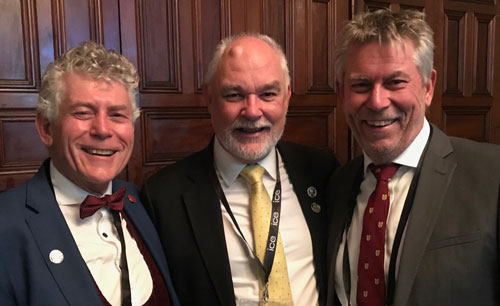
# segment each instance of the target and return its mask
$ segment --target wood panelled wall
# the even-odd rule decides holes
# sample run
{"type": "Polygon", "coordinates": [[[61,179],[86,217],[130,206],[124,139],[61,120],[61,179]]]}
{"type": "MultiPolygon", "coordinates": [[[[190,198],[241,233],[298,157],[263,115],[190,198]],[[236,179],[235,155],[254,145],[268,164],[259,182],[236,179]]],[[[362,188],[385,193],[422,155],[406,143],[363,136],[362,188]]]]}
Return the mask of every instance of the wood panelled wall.
{"type": "Polygon", "coordinates": [[[136,124],[136,142],[132,159],[121,177],[141,184],[143,179],[165,165],[176,161],[204,147],[213,135],[210,119],[201,96],[204,73],[217,42],[222,38],[242,32],[262,32],[274,38],[282,45],[288,59],[292,78],[292,97],[289,109],[284,139],[334,150],[342,163],[360,153],[347,127],[341,107],[336,101],[333,53],[336,36],[343,23],[356,12],[386,8],[396,11],[409,8],[425,11],[429,22],[435,31],[435,66],[438,71],[437,89],[427,117],[450,134],[493,143],[500,142],[500,0],[401,0],[397,1],[327,0],[0,0],[0,190],[11,188],[31,177],[48,153],[38,138],[34,125],[36,100],[41,76],[47,65],[63,52],[85,40],[94,40],[125,55],[138,66],[141,77],[138,100],[142,113],[136,124]]]}

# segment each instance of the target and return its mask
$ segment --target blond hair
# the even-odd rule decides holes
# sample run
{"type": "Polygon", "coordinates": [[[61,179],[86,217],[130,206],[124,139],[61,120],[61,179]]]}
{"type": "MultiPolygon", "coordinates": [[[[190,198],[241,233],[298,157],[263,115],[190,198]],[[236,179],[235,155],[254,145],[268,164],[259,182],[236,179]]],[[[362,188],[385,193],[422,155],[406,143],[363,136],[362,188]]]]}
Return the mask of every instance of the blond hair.
{"type": "Polygon", "coordinates": [[[423,83],[427,84],[431,75],[433,67],[433,53],[434,49],[433,32],[428,23],[424,20],[425,14],[421,12],[413,10],[403,10],[397,13],[384,9],[373,12],[367,12],[358,14],[350,21],[346,24],[340,33],[336,42],[335,55],[335,66],[337,81],[342,84],[346,68],[345,67],[346,55],[350,46],[368,44],[374,42],[381,44],[404,43],[403,39],[408,39],[412,42],[415,49],[414,62],[418,68],[423,83]]]}

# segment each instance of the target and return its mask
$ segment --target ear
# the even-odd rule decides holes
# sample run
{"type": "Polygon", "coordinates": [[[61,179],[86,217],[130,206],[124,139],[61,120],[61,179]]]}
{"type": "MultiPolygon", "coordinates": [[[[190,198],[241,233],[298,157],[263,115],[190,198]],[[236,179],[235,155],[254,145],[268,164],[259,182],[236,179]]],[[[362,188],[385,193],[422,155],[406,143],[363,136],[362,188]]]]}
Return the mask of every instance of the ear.
{"type": "Polygon", "coordinates": [[[53,141],[52,123],[50,123],[48,119],[38,113],[36,117],[36,128],[40,138],[46,147],[51,147],[53,143],[53,141]]]}
{"type": "Polygon", "coordinates": [[[425,85],[426,99],[425,103],[426,107],[429,107],[431,104],[434,92],[437,75],[437,74],[436,70],[433,69],[431,73],[430,77],[427,84],[425,85]]]}
{"type": "Polygon", "coordinates": [[[288,85],[287,90],[287,92],[285,98],[286,109],[288,109],[289,103],[291,96],[291,85],[288,85]]]}

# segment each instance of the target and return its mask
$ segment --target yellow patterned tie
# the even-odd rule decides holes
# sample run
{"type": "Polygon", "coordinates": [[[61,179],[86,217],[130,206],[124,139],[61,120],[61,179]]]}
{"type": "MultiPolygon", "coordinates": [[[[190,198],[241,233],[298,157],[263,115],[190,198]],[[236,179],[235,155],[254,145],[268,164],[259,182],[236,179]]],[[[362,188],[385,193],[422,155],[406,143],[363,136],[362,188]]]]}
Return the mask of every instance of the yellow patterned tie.
{"type": "MultiPolygon", "coordinates": [[[[263,264],[265,254],[270,224],[272,206],[270,198],[263,183],[262,178],[265,169],[259,165],[246,166],[240,173],[251,185],[250,198],[251,215],[253,230],[255,247],[255,251],[259,259],[263,264]]],[[[266,305],[293,305],[290,286],[288,276],[287,266],[280,234],[278,234],[278,241],[271,273],[269,277],[268,288],[269,297],[266,305]]],[[[259,269],[261,271],[259,280],[260,292],[259,298],[262,302],[265,288],[264,279],[264,273],[259,269]]]]}

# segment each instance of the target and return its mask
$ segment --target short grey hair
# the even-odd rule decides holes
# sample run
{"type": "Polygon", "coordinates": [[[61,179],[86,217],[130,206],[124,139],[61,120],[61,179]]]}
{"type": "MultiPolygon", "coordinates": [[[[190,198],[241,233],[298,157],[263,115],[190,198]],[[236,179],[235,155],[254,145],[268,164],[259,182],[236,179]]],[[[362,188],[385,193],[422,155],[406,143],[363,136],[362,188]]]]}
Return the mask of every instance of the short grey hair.
{"type": "Polygon", "coordinates": [[[374,42],[379,42],[379,44],[396,43],[403,43],[403,39],[408,39],[412,42],[415,49],[414,62],[418,68],[423,84],[427,84],[430,78],[433,67],[433,52],[434,50],[433,31],[427,22],[424,20],[425,14],[421,12],[413,10],[403,10],[398,13],[390,11],[386,9],[383,9],[372,12],[366,12],[358,14],[344,26],[337,39],[335,51],[335,68],[337,81],[342,85],[346,69],[345,65],[346,55],[351,46],[367,44],[374,42]]]}
{"type": "Polygon", "coordinates": [[[136,103],[136,92],[138,85],[139,78],[136,67],[125,57],[94,42],[87,41],[69,50],[48,66],[42,78],[42,83],[36,108],[38,113],[50,122],[54,122],[57,118],[61,101],[64,97],[65,91],[63,78],[66,73],[79,73],[99,80],[103,80],[109,82],[119,82],[126,88],[131,105],[133,122],[138,118],[140,113],[136,103]]]}
{"type": "Polygon", "coordinates": [[[285,87],[288,87],[290,84],[290,77],[288,65],[287,60],[282,48],[275,40],[268,36],[264,34],[256,33],[243,33],[228,37],[222,40],[217,46],[213,56],[208,66],[207,73],[206,73],[204,82],[206,86],[210,86],[212,82],[220,62],[222,56],[228,45],[233,42],[241,38],[252,37],[260,40],[268,44],[277,54],[279,58],[280,62],[280,66],[283,72],[285,81],[285,87]]]}

